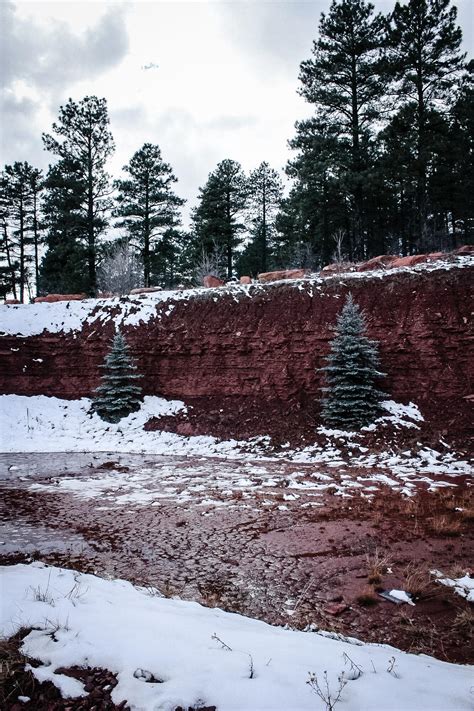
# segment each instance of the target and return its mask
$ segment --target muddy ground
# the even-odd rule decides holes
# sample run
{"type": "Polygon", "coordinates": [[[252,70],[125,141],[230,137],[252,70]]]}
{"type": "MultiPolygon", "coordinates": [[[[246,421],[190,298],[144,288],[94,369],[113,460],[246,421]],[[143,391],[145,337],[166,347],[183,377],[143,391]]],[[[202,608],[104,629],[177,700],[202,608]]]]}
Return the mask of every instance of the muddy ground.
{"type": "MultiPolygon", "coordinates": [[[[302,484],[327,476],[318,466],[267,462],[254,464],[260,486],[247,486],[241,475],[242,463],[200,458],[152,458],[139,455],[69,455],[1,455],[0,553],[3,564],[35,559],[104,576],[121,577],[142,585],[157,587],[166,596],[174,595],[290,627],[330,630],[369,641],[388,643],[410,652],[430,654],[447,661],[465,663],[474,661],[470,644],[473,620],[470,604],[448,588],[435,582],[429,572],[435,568],[452,577],[473,570],[474,495],[466,477],[450,477],[447,483],[434,474],[430,481],[444,485],[432,492],[429,478],[420,478],[413,497],[407,497],[378,481],[375,486],[351,489],[343,497],[332,487],[315,492],[302,484]],[[400,588],[413,594],[415,606],[393,604],[380,598],[379,591],[400,588]],[[198,483],[178,493],[169,486],[170,468],[176,482],[182,477],[198,483]],[[146,496],[136,488],[144,467],[155,474],[153,489],[149,474],[145,482],[146,496]],[[94,485],[122,476],[120,487],[94,489],[94,485]],[[210,486],[209,481],[230,481],[228,490],[210,486]],[[298,489],[288,488],[296,471],[298,489]],[[133,496],[128,491],[126,481],[134,481],[133,496]]],[[[364,479],[374,472],[350,471],[352,479],[364,479]]]]}

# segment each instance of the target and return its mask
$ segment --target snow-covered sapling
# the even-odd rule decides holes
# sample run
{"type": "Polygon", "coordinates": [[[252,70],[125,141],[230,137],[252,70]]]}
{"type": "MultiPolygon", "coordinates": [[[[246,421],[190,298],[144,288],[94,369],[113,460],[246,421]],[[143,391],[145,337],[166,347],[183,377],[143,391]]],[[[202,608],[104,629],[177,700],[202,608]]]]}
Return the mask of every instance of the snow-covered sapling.
{"type": "Polygon", "coordinates": [[[117,423],[123,418],[141,409],[142,391],[137,382],[141,375],[137,374],[134,362],[129,353],[129,348],[122,334],[118,331],[113,340],[111,350],[107,355],[104,362],[101,366],[105,371],[100,386],[96,389],[91,408],[95,412],[104,420],[111,423],[117,423]]]}
{"type": "Polygon", "coordinates": [[[376,386],[376,381],[385,375],[379,369],[378,344],[365,335],[366,327],[364,315],[349,293],[341,312],[338,317],[335,337],[332,341],[330,353],[327,359],[327,365],[322,369],[326,374],[327,386],[323,387],[322,418],[329,425],[346,429],[359,428],[373,422],[380,413],[380,403],[386,396],[376,386]]]}

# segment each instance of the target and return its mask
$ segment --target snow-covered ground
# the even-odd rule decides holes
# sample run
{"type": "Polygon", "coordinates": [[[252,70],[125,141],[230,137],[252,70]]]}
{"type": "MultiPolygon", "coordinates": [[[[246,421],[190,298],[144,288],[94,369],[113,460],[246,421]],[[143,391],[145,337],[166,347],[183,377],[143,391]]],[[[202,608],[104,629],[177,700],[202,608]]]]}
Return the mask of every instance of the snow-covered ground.
{"type": "Polygon", "coordinates": [[[82,683],[55,670],[75,665],[105,668],[117,674],[118,684],[111,693],[115,704],[125,700],[136,711],[173,711],[178,706],[216,705],[219,711],[310,711],[329,709],[307,682],[313,672],[324,693],[336,696],[342,680],[345,684],[337,709],[349,711],[466,711],[472,708],[473,668],[442,662],[428,656],[407,654],[387,645],[364,644],[354,638],[343,641],[330,633],[311,633],[287,630],[218,609],[205,608],[196,603],[162,598],[157,591],[136,588],[124,580],[106,580],[93,576],[34,563],[0,568],[2,603],[0,610],[0,635],[9,637],[22,626],[34,628],[24,640],[22,651],[42,664],[31,671],[40,681],[52,680],[65,697],[86,695],[82,683]],[[328,690],[323,678],[327,672],[328,690]]]}
{"type": "MultiPolygon", "coordinates": [[[[130,471],[117,470],[107,471],[92,469],[87,474],[52,477],[49,483],[31,483],[31,489],[69,492],[80,498],[101,499],[109,506],[150,505],[159,506],[162,501],[174,501],[181,504],[191,500],[197,505],[220,507],[236,505],[236,493],[242,506],[248,497],[255,501],[255,493],[259,492],[258,505],[263,508],[274,506],[278,500],[280,508],[318,506],[318,498],[329,492],[346,497],[356,493],[371,497],[382,487],[386,486],[410,496],[420,484],[429,489],[453,485],[450,476],[473,473],[470,465],[447,450],[442,453],[421,447],[416,451],[370,453],[360,442],[360,434],[320,428],[325,441],[297,451],[287,447],[276,453],[269,450],[267,437],[249,441],[221,441],[206,436],[188,437],[160,431],[145,431],[142,426],[151,416],[170,415],[183,411],[184,403],[148,396],[140,410],[117,424],[106,423],[95,414],[90,414],[90,400],[67,401],[43,396],[31,397],[7,395],[0,397],[1,451],[9,452],[110,452],[112,460],[119,453],[141,453],[190,457],[192,461],[189,466],[177,467],[175,461],[146,462],[130,471]],[[209,456],[216,459],[215,464],[209,465],[209,456]],[[291,471],[285,466],[291,462],[291,471]],[[285,487],[282,500],[282,482],[285,487]]],[[[387,414],[378,421],[378,427],[416,427],[422,416],[414,404],[406,406],[386,401],[387,414]]],[[[21,477],[28,476],[28,472],[22,471],[21,477]]]]}
{"type": "MultiPolygon", "coordinates": [[[[253,297],[264,291],[271,289],[283,282],[273,282],[269,284],[231,285],[217,289],[187,289],[176,291],[163,291],[146,294],[108,299],[87,299],[80,301],[65,301],[61,302],[3,306],[0,310],[0,335],[32,336],[40,334],[44,331],[52,333],[73,333],[81,330],[85,324],[92,324],[99,328],[106,322],[113,321],[116,327],[135,326],[147,322],[153,318],[164,319],[169,317],[177,304],[198,299],[211,299],[215,301],[230,296],[236,301],[253,297]]],[[[364,272],[351,272],[324,277],[311,275],[303,279],[284,281],[289,287],[304,291],[311,297],[318,295],[332,299],[341,297],[327,286],[333,280],[343,277],[347,286],[353,281],[372,279],[384,279],[399,273],[412,273],[442,271],[458,268],[473,267],[474,257],[467,255],[417,265],[413,267],[402,267],[395,269],[381,269],[364,272]]]]}

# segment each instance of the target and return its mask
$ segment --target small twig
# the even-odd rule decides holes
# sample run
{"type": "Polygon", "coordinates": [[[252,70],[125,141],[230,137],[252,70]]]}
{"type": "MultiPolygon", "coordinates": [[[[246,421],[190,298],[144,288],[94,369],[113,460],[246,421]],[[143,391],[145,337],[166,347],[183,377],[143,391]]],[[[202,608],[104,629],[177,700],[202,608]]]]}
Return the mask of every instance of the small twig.
{"type": "Polygon", "coordinates": [[[223,649],[225,649],[229,651],[233,651],[231,647],[229,646],[224,642],[214,633],[211,637],[211,639],[215,640],[221,644],[223,649]]]}
{"type": "Polygon", "coordinates": [[[389,664],[387,668],[387,672],[391,674],[396,678],[400,678],[397,672],[395,671],[396,661],[394,656],[392,656],[389,661],[389,664]]]}

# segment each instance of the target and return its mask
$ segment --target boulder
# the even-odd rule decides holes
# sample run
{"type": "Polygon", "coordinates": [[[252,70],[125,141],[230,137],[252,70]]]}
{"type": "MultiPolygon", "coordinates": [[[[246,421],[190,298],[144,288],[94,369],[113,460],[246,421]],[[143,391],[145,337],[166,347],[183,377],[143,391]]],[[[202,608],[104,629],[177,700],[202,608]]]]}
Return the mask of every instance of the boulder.
{"type": "Polygon", "coordinates": [[[203,277],[203,286],[206,288],[210,288],[219,287],[224,285],[224,281],[213,275],[207,275],[203,277]]]}
{"type": "Polygon", "coordinates": [[[45,296],[41,297],[37,297],[34,299],[34,303],[52,303],[54,302],[65,301],[82,300],[87,298],[87,294],[81,293],[83,294],[49,294],[45,296]]]}
{"type": "Polygon", "coordinates": [[[247,285],[252,284],[252,278],[248,276],[241,276],[240,279],[240,284],[242,284],[247,285]]]}
{"type": "Polygon", "coordinates": [[[162,287],[158,286],[154,286],[156,287],[145,287],[132,289],[129,293],[131,294],[129,295],[143,294],[157,292],[162,291],[162,287]]]}
{"type": "Polygon", "coordinates": [[[309,272],[309,270],[303,269],[295,269],[293,270],[286,270],[270,272],[258,274],[258,280],[261,282],[267,282],[290,279],[299,279],[305,277],[309,272]]]}
{"type": "Polygon", "coordinates": [[[12,298],[10,299],[6,299],[4,303],[7,305],[18,305],[21,303],[18,299],[12,298]]]}
{"type": "Polygon", "coordinates": [[[358,265],[357,271],[361,272],[373,270],[378,269],[386,269],[398,258],[393,255],[380,255],[358,265]]]}
{"type": "Polygon", "coordinates": [[[350,262],[339,262],[326,265],[320,272],[320,276],[324,277],[331,276],[337,274],[351,272],[357,269],[358,265],[350,262]]]}
{"type": "Polygon", "coordinates": [[[423,254],[421,255],[411,255],[397,258],[390,263],[390,268],[409,267],[422,263],[427,261],[428,255],[423,254]]]}
{"type": "Polygon", "coordinates": [[[434,252],[426,255],[427,259],[427,261],[435,261],[443,259],[446,259],[448,255],[446,253],[442,252],[434,252]]]}
{"type": "Polygon", "coordinates": [[[454,254],[461,254],[459,255],[468,254],[474,254],[474,245],[464,245],[454,250],[454,254]]]}

